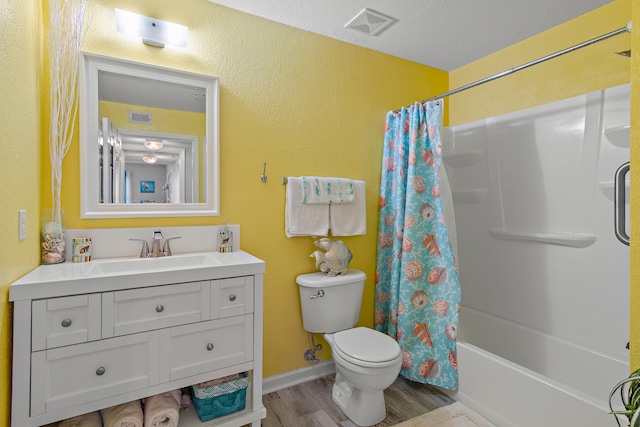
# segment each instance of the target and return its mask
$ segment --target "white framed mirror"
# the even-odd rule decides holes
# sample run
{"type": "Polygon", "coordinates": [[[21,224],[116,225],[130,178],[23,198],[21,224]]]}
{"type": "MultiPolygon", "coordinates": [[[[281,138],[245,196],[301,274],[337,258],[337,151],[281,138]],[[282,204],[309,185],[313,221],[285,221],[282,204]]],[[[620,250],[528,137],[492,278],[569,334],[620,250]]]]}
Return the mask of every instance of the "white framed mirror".
{"type": "Polygon", "coordinates": [[[219,79],[215,77],[132,62],[83,52],[80,85],[80,148],[81,218],[185,216],[219,216],[219,79]]]}

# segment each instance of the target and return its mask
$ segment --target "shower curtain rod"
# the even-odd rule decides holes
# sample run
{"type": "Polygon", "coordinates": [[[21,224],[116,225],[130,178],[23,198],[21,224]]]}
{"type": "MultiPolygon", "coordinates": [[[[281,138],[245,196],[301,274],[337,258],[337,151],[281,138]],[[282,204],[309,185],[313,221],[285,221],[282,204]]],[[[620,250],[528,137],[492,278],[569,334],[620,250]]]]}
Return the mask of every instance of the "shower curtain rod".
{"type": "MultiPolygon", "coordinates": [[[[632,28],[632,24],[630,21],[626,26],[573,46],[535,60],[505,71],[493,75],[482,79],[457,88],[436,96],[420,101],[421,104],[431,101],[442,99],[449,96],[503,77],[532,66],[590,45],[599,42],[626,32],[630,33],[632,28]]],[[[398,112],[401,110],[396,110],[393,112],[398,112]]]]}

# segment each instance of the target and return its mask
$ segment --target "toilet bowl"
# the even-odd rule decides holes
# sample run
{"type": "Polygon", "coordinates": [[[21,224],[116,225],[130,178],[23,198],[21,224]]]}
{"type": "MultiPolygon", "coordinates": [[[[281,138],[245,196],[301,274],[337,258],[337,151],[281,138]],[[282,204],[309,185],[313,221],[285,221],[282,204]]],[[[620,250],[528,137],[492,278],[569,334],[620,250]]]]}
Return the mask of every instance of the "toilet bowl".
{"type": "Polygon", "coordinates": [[[402,356],[398,343],[387,335],[368,328],[360,327],[331,334],[324,334],[325,338],[330,345],[337,373],[332,391],[332,399],[352,421],[361,426],[368,426],[377,424],[386,417],[386,410],[383,391],[393,383],[399,374],[402,362],[402,356]]]}
{"type": "Polygon", "coordinates": [[[361,271],[349,269],[346,275],[330,277],[322,273],[311,273],[298,276],[296,280],[299,286],[304,329],[312,333],[322,333],[330,346],[336,369],[336,376],[332,391],[332,399],[353,422],[361,426],[370,426],[378,423],[386,417],[386,412],[383,391],[393,383],[399,374],[402,362],[402,354],[398,343],[390,337],[373,329],[362,327],[353,328],[359,318],[362,296],[366,275],[361,271]]]}

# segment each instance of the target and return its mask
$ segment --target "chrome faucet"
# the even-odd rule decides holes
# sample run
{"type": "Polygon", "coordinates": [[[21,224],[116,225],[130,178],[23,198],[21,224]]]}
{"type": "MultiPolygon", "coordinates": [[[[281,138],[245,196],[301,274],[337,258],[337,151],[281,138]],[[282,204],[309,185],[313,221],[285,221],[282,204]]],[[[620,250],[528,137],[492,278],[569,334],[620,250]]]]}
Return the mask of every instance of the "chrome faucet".
{"type": "Polygon", "coordinates": [[[140,255],[141,258],[152,258],[168,256],[172,255],[169,242],[171,240],[182,238],[180,237],[174,237],[165,239],[163,247],[161,250],[161,243],[163,236],[161,230],[154,230],[153,235],[153,239],[151,243],[151,249],[149,249],[149,246],[145,240],[141,239],[128,239],[134,241],[142,241],[142,247],[140,255]]]}
{"type": "Polygon", "coordinates": [[[154,257],[163,256],[165,255],[161,252],[161,242],[163,238],[163,236],[161,230],[154,230],[153,235],[153,239],[151,244],[150,257],[154,257]]]}

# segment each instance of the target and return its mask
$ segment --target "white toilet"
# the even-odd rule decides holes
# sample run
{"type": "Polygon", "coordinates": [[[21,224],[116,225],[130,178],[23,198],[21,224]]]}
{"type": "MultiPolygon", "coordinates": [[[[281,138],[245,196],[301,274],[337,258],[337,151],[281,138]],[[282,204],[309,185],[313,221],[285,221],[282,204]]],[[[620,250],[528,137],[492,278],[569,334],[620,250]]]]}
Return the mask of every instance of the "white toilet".
{"type": "Polygon", "coordinates": [[[359,318],[362,297],[366,275],[361,270],[349,269],[347,275],[330,277],[321,272],[299,275],[296,280],[299,286],[304,329],[312,333],[323,333],[325,338],[330,345],[337,372],[332,393],[332,399],[353,422],[361,426],[370,426],[378,423],[386,417],[383,390],[390,386],[398,376],[402,362],[401,349],[396,341],[383,333],[364,327],[353,328],[359,318]]]}

